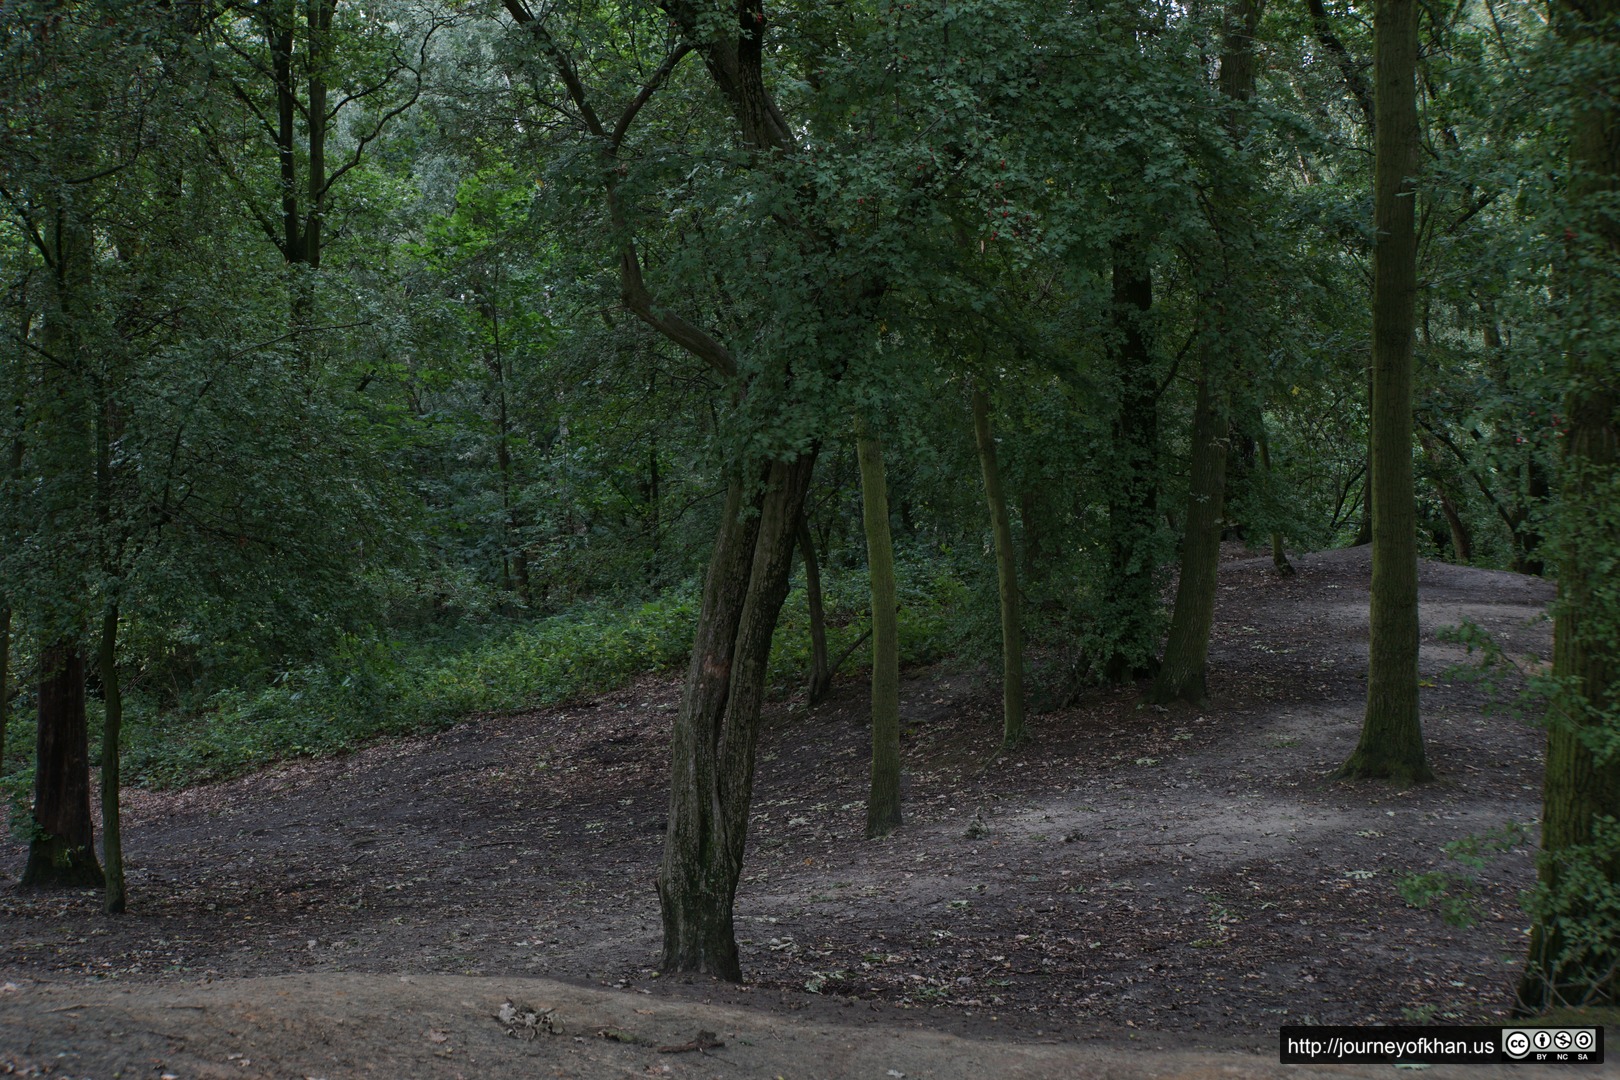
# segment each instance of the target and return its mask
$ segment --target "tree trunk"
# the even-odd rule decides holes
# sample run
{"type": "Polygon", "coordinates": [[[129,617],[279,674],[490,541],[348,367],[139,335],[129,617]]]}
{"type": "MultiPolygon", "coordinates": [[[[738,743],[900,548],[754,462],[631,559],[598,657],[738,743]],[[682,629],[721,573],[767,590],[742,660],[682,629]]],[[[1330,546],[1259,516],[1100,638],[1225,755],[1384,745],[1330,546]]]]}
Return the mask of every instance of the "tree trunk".
{"type": "MultiPolygon", "coordinates": [[[[13,611],[11,595],[0,596],[0,776],[4,776],[11,700],[11,632],[13,611]]],[[[22,378],[19,364],[17,397],[14,405],[17,427],[11,441],[8,482],[11,492],[19,491],[24,456],[22,378]]]]}
{"type": "Polygon", "coordinates": [[[1614,750],[1620,715],[1620,610],[1611,567],[1620,547],[1620,351],[1614,314],[1620,307],[1620,220],[1613,211],[1620,188],[1620,110],[1615,107],[1620,50],[1620,0],[1562,1],[1554,7],[1555,26],[1578,63],[1570,145],[1569,197],[1572,221],[1567,227],[1565,420],[1554,673],[1558,688],[1549,706],[1539,883],[1531,908],[1534,919],[1527,963],[1518,991],[1521,1009],[1536,1010],[1559,1005],[1620,1006],[1620,921],[1614,901],[1620,893],[1620,757],[1614,750]]]}
{"type": "Polygon", "coordinates": [[[1471,564],[1473,559],[1471,532],[1452,498],[1443,485],[1437,482],[1435,488],[1436,494],[1447,522],[1455,559],[1461,564],[1471,564]]]}
{"type": "Polygon", "coordinates": [[[1517,572],[1535,576],[1546,576],[1546,562],[1541,552],[1542,526],[1537,519],[1537,512],[1548,504],[1552,495],[1551,484],[1545,469],[1533,454],[1525,466],[1524,502],[1515,516],[1514,537],[1516,552],[1514,568],[1517,572]]]}
{"type": "Polygon", "coordinates": [[[988,393],[976,384],[971,397],[972,420],[991,522],[998,577],[1003,654],[1004,749],[1014,747],[1026,738],[1020,598],[1016,572],[1016,553],[1013,545],[1009,517],[996,458],[995,444],[990,425],[988,393]]]}
{"type": "MultiPolygon", "coordinates": [[[[1221,243],[1218,280],[1208,303],[1213,317],[1214,343],[1203,353],[1191,435],[1191,471],[1177,591],[1163,661],[1151,691],[1151,700],[1161,704],[1178,699],[1200,704],[1205,699],[1207,658],[1216,596],[1228,452],[1230,444],[1229,385],[1233,372],[1247,366],[1247,335],[1232,332],[1231,318],[1250,304],[1245,292],[1250,275],[1246,267],[1252,240],[1242,205],[1247,196],[1243,185],[1225,177],[1212,194],[1211,216],[1221,243]]],[[[1234,106],[1249,100],[1255,79],[1253,39],[1260,17],[1262,0],[1236,0],[1228,14],[1219,79],[1220,91],[1234,106]]],[[[1235,117],[1226,127],[1236,150],[1242,151],[1243,124],[1235,117]]]]}
{"type": "MultiPolygon", "coordinates": [[[[1295,569],[1287,558],[1281,531],[1273,528],[1270,534],[1271,548],[1274,566],[1280,576],[1288,577],[1295,573],[1295,569]]],[[[1269,448],[1269,440],[1263,414],[1259,414],[1257,434],[1261,465],[1267,479],[1268,485],[1273,482],[1274,476],[1269,448]]]]}
{"type": "Polygon", "coordinates": [[[10,711],[10,671],[12,610],[9,604],[0,604],[0,778],[5,772],[8,726],[10,711]]]}
{"type": "Polygon", "coordinates": [[[790,462],[779,462],[732,482],[707,577],[686,687],[673,734],[670,806],[664,855],[658,878],[664,933],[661,969],[667,972],[696,972],[740,982],[741,974],[731,911],[741,870],[752,788],[759,713],[772,634],[787,590],[795,535],[814,463],[814,452],[790,462]]]}
{"type": "Polygon", "coordinates": [[[857,421],[858,451],[861,475],[863,514],[869,567],[873,647],[871,682],[871,766],[866,835],[869,839],[889,834],[902,823],[900,794],[899,699],[897,596],[882,445],[857,421]]]}
{"type": "Polygon", "coordinates": [[[809,618],[812,655],[806,693],[807,703],[813,707],[824,700],[830,688],[832,678],[827,645],[825,611],[818,560],[813,537],[806,518],[800,520],[796,533],[805,571],[807,604],[809,618]]]}
{"type": "Polygon", "coordinates": [[[1207,376],[1199,380],[1192,435],[1192,471],[1179,577],[1170,629],[1162,664],[1150,692],[1151,701],[1161,704],[1180,699],[1199,705],[1206,697],[1206,665],[1215,603],[1220,550],[1220,531],[1228,446],[1226,412],[1220,391],[1211,387],[1207,376]]]}
{"type": "Polygon", "coordinates": [[[122,706],[121,689],[116,661],[116,646],[119,617],[117,604],[110,604],[105,611],[99,650],[99,671],[103,692],[105,713],[101,755],[100,796],[101,800],[105,875],[104,911],[108,914],[120,914],[126,910],[126,890],[121,838],[120,782],[122,706]]]}
{"type": "Polygon", "coordinates": [[[1153,292],[1151,268],[1142,261],[1136,238],[1126,238],[1113,245],[1112,288],[1113,350],[1121,397],[1113,434],[1115,469],[1109,485],[1109,572],[1097,620],[1103,631],[1099,669],[1106,682],[1123,682],[1152,673],[1159,635],[1161,602],[1157,590],[1159,509],[1157,381],[1154,376],[1148,324],[1153,292]]]}
{"type": "Polygon", "coordinates": [[[1418,31],[1417,0],[1377,0],[1374,11],[1377,126],[1375,149],[1375,213],[1371,499],[1373,561],[1367,707],[1358,747],[1335,774],[1340,777],[1377,777],[1408,784],[1433,778],[1426,761],[1419,714],[1418,675],[1419,644],[1415,502],[1412,460],[1412,372],[1416,290],[1415,191],[1411,180],[1418,167],[1418,124],[1415,89],[1418,31]]]}
{"type": "Polygon", "coordinates": [[[89,798],[88,747],[83,658],[76,643],[68,639],[45,644],[40,654],[41,676],[39,687],[37,754],[33,819],[35,830],[21,884],[30,887],[100,888],[105,880],[96,858],[89,798]]]}
{"type": "Polygon", "coordinates": [[[105,591],[102,629],[98,649],[98,670],[103,694],[104,712],[100,788],[105,878],[104,911],[108,914],[122,914],[126,908],[125,876],[121,840],[120,783],[122,707],[121,688],[116,660],[119,609],[116,592],[120,585],[122,541],[117,532],[113,502],[115,495],[112,449],[118,423],[117,409],[104,376],[99,382],[99,406],[95,431],[95,489],[100,559],[105,591]]]}

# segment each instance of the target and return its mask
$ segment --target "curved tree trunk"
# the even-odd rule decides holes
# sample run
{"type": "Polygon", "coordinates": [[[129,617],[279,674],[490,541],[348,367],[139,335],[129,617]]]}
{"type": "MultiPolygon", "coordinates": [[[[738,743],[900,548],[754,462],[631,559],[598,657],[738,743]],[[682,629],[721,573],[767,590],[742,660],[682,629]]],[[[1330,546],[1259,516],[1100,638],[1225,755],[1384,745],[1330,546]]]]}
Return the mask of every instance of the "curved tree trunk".
{"type": "Polygon", "coordinates": [[[772,636],[788,584],[794,541],[814,462],[814,452],[790,462],[778,462],[732,482],[707,576],[693,652],[673,736],[670,805],[664,855],[658,877],[664,936],[661,970],[705,973],[736,982],[742,979],[731,913],[740,877],[752,790],[759,715],[772,636]]]}
{"type": "Polygon", "coordinates": [[[881,444],[857,421],[863,512],[869,566],[873,647],[871,682],[871,765],[866,834],[869,839],[889,834],[901,824],[897,596],[884,464],[881,444]]]}
{"type": "Polygon", "coordinates": [[[1373,558],[1367,707],[1358,747],[1336,773],[1341,777],[1378,777],[1409,784],[1433,778],[1426,762],[1419,713],[1418,676],[1419,637],[1412,437],[1412,369],[1416,290],[1415,192],[1411,180],[1418,167],[1418,125],[1415,91],[1418,32],[1417,0],[1377,0],[1375,8],[1375,51],[1377,126],[1375,149],[1375,228],[1373,312],[1373,367],[1371,507],[1373,558]]]}
{"type": "Polygon", "coordinates": [[[1620,220],[1613,211],[1620,188],[1620,110],[1615,107],[1620,56],[1620,0],[1562,1],[1554,7],[1556,27],[1570,49],[1583,52],[1571,130],[1569,265],[1578,269],[1567,275],[1565,440],[1560,505],[1560,550],[1553,675],[1560,688],[1549,707],[1539,880],[1528,960],[1519,988],[1521,1009],[1537,1010],[1556,1005],[1620,1006],[1620,921],[1614,905],[1620,890],[1620,756],[1613,751],[1620,717],[1620,608],[1610,568],[1620,547],[1620,334],[1613,317],[1620,308],[1620,220]]]}
{"type": "Polygon", "coordinates": [[[998,576],[1003,653],[1004,747],[1017,746],[1026,736],[1023,673],[1021,605],[1016,572],[1016,553],[1013,545],[1009,517],[997,462],[994,438],[990,426],[988,393],[976,384],[972,390],[971,407],[975,438],[992,525],[998,576]]]}

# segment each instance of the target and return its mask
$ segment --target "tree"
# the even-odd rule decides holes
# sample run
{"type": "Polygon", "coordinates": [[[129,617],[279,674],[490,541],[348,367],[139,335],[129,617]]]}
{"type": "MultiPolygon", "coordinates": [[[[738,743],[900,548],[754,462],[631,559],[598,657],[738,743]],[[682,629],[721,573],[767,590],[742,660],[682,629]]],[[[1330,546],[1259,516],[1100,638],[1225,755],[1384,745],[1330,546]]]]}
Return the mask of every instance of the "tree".
{"type": "Polygon", "coordinates": [[[1016,571],[1017,553],[1013,543],[1008,509],[996,453],[996,445],[990,422],[990,402],[988,392],[976,380],[970,391],[970,406],[973,428],[992,531],[1000,604],[1003,689],[1003,748],[1013,748],[1026,737],[1024,709],[1023,632],[1020,597],[1016,571]]]}
{"type": "Polygon", "coordinates": [[[1620,284],[1620,52],[1620,4],[1613,0],[1566,0],[1554,7],[1554,27],[1562,46],[1569,101],[1569,163],[1562,298],[1566,422],[1558,522],[1560,536],[1552,697],[1549,705],[1538,886],[1529,906],[1534,920],[1526,968],[1518,989],[1520,1008],[1534,1012],[1558,1005],[1609,1006],[1620,1004],[1620,686],[1620,594],[1616,594],[1614,568],[1620,555],[1620,284]]]}
{"type": "Polygon", "coordinates": [[[881,837],[899,827],[902,821],[900,783],[899,648],[894,556],[889,523],[888,490],[881,444],[862,421],[856,421],[863,510],[870,581],[872,628],[871,718],[872,752],[866,833],[869,838],[881,837]]]}
{"type": "MultiPolygon", "coordinates": [[[[761,448],[755,429],[738,432],[754,446],[731,454],[725,468],[728,494],[705,583],[690,667],[673,738],[670,806],[665,851],[658,879],[664,929],[663,970],[708,973],[736,981],[741,975],[731,916],[744,851],[764,676],[776,619],[787,591],[792,552],[818,448],[811,439],[761,448]]],[[[779,110],[767,83],[764,62],[765,15],[759,0],[741,0],[725,19],[695,4],[671,1],[662,7],[679,32],[609,127],[575,57],[562,47],[550,21],[515,0],[505,5],[561,86],[598,163],[601,191],[616,240],[622,305],[645,324],[700,360],[740,393],[747,387],[770,408],[792,411],[794,398],[778,398],[776,388],[793,383],[797,366],[785,353],[769,350],[739,358],[721,338],[654,299],[634,236],[629,207],[618,189],[627,165],[617,158],[637,116],[687,55],[698,54],[731,118],[736,146],[759,179],[797,152],[798,137],[779,110]]],[[[806,281],[805,256],[821,256],[826,240],[789,218],[781,254],[800,283],[806,281]]],[[[831,309],[814,304],[799,315],[836,355],[842,342],[825,334],[831,309]]],[[[823,304],[843,304],[868,290],[846,280],[824,294],[823,304]]]]}
{"type": "MultiPolygon", "coordinates": [[[[1219,277],[1208,300],[1208,328],[1197,383],[1190,448],[1191,464],[1180,572],[1164,656],[1150,695],[1158,703],[1179,699],[1201,704],[1205,696],[1207,655],[1215,603],[1230,435],[1230,385],[1239,370],[1256,367],[1253,331],[1237,325],[1258,318],[1247,283],[1255,273],[1253,225],[1247,218],[1242,180],[1220,172],[1210,194],[1212,224],[1219,253],[1214,261],[1219,277]]],[[[1263,10],[1263,0],[1238,0],[1227,17],[1218,84],[1235,113],[1252,95],[1255,78],[1254,36],[1263,10]]],[[[1243,124],[1230,113],[1226,123],[1236,153],[1241,153],[1243,124]]]]}
{"type": "Polygon", "coordinates": [[[1418,41],[1418,8],[1414,0],[1379,0],[1375,8],[1375,93],[1376,111],[1374,205],[1373,368],[1371,498],[1373,557],[1367,709],[1358,747],[1335,774],[1341,777],[1377,777],[1413,784],[1433,777],[1424,754],[1418,699],[1418,623],[1412,444],[1412,367],[1416,291],[1416,189],[1418,134],[1415,81],[1418,41]]]}

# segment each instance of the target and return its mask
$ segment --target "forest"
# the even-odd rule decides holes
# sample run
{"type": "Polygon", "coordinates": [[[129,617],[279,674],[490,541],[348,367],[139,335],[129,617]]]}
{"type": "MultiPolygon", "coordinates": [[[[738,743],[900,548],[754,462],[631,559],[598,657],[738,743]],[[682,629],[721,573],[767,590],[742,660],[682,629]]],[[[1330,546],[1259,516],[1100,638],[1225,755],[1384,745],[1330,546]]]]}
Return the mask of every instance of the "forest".
{"type": "MultiPolygon", "coordinates": [[[[18,0],[0,7],[0,777],[13,839],[10,976],[47,909],[97,927],[132,925],[166,902],[146,841],[156,799],[195,799],[546,718],[525,766],[588,801],[614,786],[587,766],[635,761],[623,822],[579,809],[590,844],[501,848],[500,866],[622,858],[657,944],[622,969],[737,983],[795,960],[781,986],[853,996],[882,944],[838,965],[762,940],[741,914],[797,810],[770,811],[795,760],[812,788],[840,761],[838,850],[878,859],[951,807],[952,836],[998,843],[998,803],[1090,773],[1225,747],[1216,771],[1247,768],[1234,740],[1258,693],[1354,710],[1349,744],[1268,733],[1270,750],[1311,743],[1292,780],[1347,808],[1468,797],[1476,756],[1528,754],[1497,819],[1402,840],[1452,852],[1386,875],[1381,901],[1418,927],[1493,915],[1517,930],[1489,946],[1512,953],[1457,1017],[1614,1007],[1620,979],[1620,11],[1617,0],[836,0],[18,0]],[[1334,631],[1313,620],[1339,588],[1358,613],[1334,631]],[[1481,869],[1505,851],[1524,857],[1517,878],[1481,869]]],[[[486,761],[487,826],[539,806],[486,761]]],[[[333,771],[300,812],[343,831],[350,774],[333,771]]],[[[197,834],[189,852],[264,904],[245,862],[197,834]]],[[[1210,890],[1201,949],[1230,944],[1240,919],[1210,890]]]]}

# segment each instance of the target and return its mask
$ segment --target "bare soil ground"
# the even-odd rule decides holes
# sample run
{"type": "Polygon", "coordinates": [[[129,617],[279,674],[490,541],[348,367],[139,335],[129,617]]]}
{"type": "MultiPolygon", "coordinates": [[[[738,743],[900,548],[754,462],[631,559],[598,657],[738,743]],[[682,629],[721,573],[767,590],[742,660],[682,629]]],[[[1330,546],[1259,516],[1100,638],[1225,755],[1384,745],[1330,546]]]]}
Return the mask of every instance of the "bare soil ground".
{"type": "MultiPolygon", "coordinates": [[[[1276,577],[1267,558],[1238,556],[1224,563],[1208,709],[1145,707],[1133,688],[1094,693],[1070,709],[1033,718],[1033,743],[998,758],[999,692],[984,676],[919,670],[903,684],[906,826],[885,841],[865,842],[866,686],[853,679],[817,710],[792,700],[768,708],[737,922],[747,986],[656,977],[660,924],[652,880],[661,849],[669,730],[679,684],[659,677],[583,705],[477,719],[437,735],[383,743],[344,758],[296,762],[234,782],[173,793],[130,792],[125,813],[132,912],[103,918],[94,895],[0,891],[0,1074],[76,1076],[619,1076],[1253,1076],[1276,1071],[1277,1027],[1294,1023],[1491,1023],[1506,1017],[1525,935],[1516,895],[1534,879],[1529,847],[1515,849],[1482,872],[1479,925],[1458,931],[1396,894],[1400,876],[1445,867],[1444,842],[1538,816],[1542,733],[1528,722],[1484,710],[1481,691],[1447,672],[1466,655],[1434,633],[1469,618],[1520,659],[1550,655],[1549,585],[1515,575],[1425,562],[1421,569],[1425,735],[1439,780],[1412,790],[1326,779],[1358,737],[1365,677],[1368,551],[1358,549],[1301,556],[1295,578],[1276,577]],[[554,1012],[558,1032],[495,1019],[505,1002],[554,1012]]],[[[20,868],[24,849],[6,840],[0,862],[20,868]]]]}

